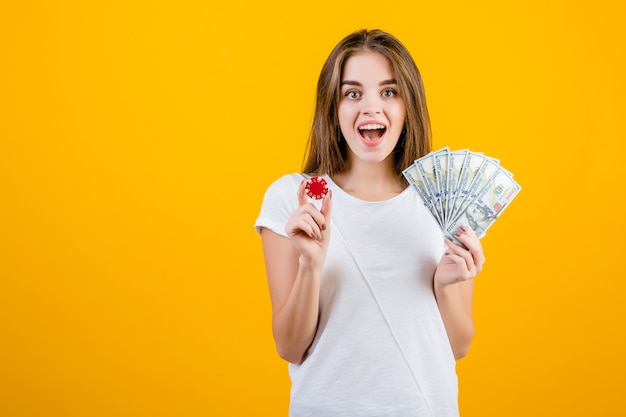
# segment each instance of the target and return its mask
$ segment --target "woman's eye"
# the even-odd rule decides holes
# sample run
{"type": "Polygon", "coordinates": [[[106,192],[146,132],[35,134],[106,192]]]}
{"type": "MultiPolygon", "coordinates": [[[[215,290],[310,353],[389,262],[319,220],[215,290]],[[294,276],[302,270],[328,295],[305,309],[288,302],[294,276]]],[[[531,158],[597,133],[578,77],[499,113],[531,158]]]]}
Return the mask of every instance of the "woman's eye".
{"type": "Polygon", "coordinates": [[[395,90],[391,89],[386,89],[382,91],[382,96],[388,98],[396,96],[397,92],[395,90]]]}
{"type": "Polygon", "coordinates": [[[357,99],[361,97],[361,96],[360,92],[352,90],[351,90],[347,92],[346,92],[345,96],[351,99],[357,99]]]}

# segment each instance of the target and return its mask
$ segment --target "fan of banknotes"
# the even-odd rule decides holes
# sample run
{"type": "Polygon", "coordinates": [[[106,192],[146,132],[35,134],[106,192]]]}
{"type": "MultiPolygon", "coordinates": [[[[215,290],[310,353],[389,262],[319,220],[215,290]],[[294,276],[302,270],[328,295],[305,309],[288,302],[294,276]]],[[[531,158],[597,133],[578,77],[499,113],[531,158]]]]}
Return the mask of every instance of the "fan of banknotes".
{"type": "Polygon", "coordinates": [[[403,171],[404,176],[417,191],[432,214],[441,226],[445,236],[459,243],[453,234],[461,225],[468,226],[481,238],[502,212],[511,202],[521,189],[514,179],[512,174],[501,166],[499,160],[468,150],[450,151],[447,147],[423,156],[403,171]]]}

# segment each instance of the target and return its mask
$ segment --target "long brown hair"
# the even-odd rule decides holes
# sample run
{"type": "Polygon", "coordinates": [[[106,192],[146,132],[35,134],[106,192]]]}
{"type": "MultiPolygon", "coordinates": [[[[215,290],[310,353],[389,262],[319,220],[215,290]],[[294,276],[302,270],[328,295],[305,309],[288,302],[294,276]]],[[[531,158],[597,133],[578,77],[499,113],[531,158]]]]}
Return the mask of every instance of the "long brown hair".
{"type": "Polygon", "coordinates": [[[402,170],[412,164],[414,160],[430,152],[431,144],[431,132],[422,79],[416,64],[408,51],[398,39],[388,33],[378,30],[363,30],[350,34],[337,44],[327,59],[321,71],[317,86],[316,105],[313,122],[308,141],[308,149],[303,171],[310,174],[335,174],[341,171],[344,167],[348,144],[341,137],[337,109],[340,96],[340,85],[345,64],[350,57],[359,52],[367,51],[378,52],[387,58],[391,64],[401,97],[405,106],[406,114],[403,132],[394,151],[394,168],[403,182],[402,170]]]}

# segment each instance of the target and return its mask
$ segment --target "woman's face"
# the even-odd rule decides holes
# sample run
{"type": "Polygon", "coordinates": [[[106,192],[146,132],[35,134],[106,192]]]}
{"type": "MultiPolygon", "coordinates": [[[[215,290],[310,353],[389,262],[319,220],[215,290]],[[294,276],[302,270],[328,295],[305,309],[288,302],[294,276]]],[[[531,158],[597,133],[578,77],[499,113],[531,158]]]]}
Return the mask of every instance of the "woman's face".
{"type": "Polygon", "coordinates": [[[381,162],[386,160],[391,154],[397,143],[403,129],[405,117],[405,105],[400,95],[391,65],[387,58],[377,52],[365,51],[351,56],[345,63],[341,84],[341,95],[338,107],[338,114],[341,131],[348,145],[348,159],[353,163],[357,161],[374,162],[381,162]]]}

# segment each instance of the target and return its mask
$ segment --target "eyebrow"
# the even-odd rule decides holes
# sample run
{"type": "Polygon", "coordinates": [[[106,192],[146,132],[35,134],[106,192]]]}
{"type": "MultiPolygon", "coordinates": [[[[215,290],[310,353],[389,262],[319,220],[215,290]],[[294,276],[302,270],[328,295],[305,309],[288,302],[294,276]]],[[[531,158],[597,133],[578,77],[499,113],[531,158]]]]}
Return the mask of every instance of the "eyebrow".
{"type": "MultiPolygon", "coordinates": [[[[341,82],[341,86],[345,85],[362,86],[362,84],[357,81],[345,80],[341,82]]],[[[388,79],[390,80],[385,80],[380,82],[379,85],[380,86],[393,84],[397,84],[397,80],[395,79],[388,79]]]]}

